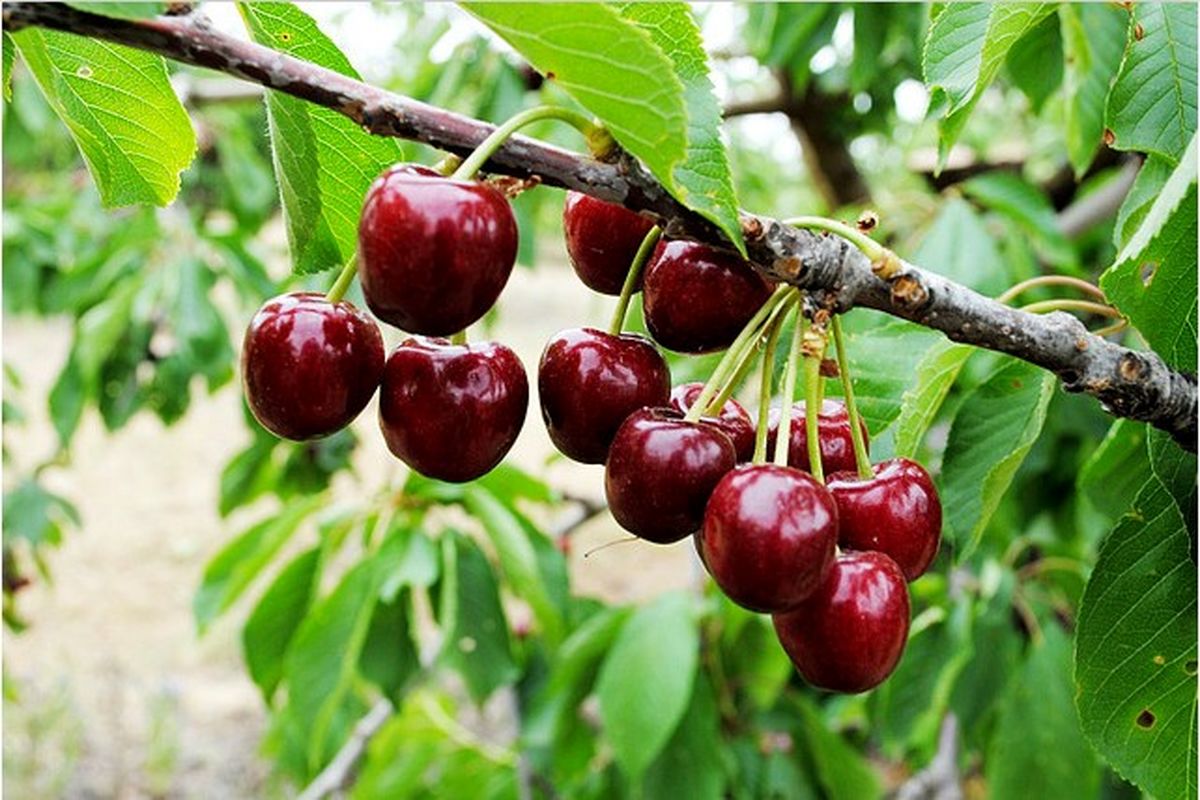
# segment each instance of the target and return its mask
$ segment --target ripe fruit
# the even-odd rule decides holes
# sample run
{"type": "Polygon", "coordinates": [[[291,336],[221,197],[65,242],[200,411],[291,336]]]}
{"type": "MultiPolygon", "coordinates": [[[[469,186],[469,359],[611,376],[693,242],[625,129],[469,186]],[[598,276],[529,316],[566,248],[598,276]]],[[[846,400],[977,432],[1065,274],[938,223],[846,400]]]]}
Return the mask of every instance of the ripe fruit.
{"type": "Polygon", "coordinates": [[[736,255],[691,242],[663,240],[658,246],[644,270],[643,305],[646,324],[653,339],[670,350],[691,353],[702,353],[727,347],[773,292],[771,285],[746,262],[736,255]]]}
{"type": "Polygon", "coordinates": [[[918,463],[902,458],[895,458],[874,465],[872,479],[860,480],[854,472],[831,474],[827,486],[839,506],[839,539],[842,546],[850,549],[882,552],[892,558],[911,582],[924,573],[936,555],[940,540],[942,511],[936,489],[928,473],[918,463]]]}
{"type": "Polygon", "coordinates": [[[540,360],[538,375],[539,401],[548,432],[554,445],[568,457],[583,463],[603,463],[618,429],[629,415],[643,407],[666,405],[670,391],[670,376],[667,364],[649,340],[635,334],[614,335],[590,328],[575,328],[560,332],[549,341],[540,360]]]}
{"type": "Polygon", "coordinates": [[[910,601],[903,573],[887,555],[875,552],[845,552],[838,556],[824,581],[809,599],[793,610],[773,617],[776,632],[783,647],[803,677],[814,686],[832,691],[858,693],[875,687],[890,675],[901,657],[909,629],[910,601]]]}
{"type": "Polygon", "coordinates": [[[448,179],[424,167],[402,164],[387,170],[368,190],[359,225],[360,278],[366,303],[378,318],[408,332],[434,336],[452,335],[477,321],[495,302],[511,273],[517,250],[517,227],[509,202],[499,190],[485,183],[448,179]]]}
{"type": "Polygon", "coordinates": [[[725,475],[711,494],[696,547],[718,586],[736,603],[757,612],[778,612],[797,607],[818,588],[833,563],[837,533],[837,509],[831,494],[810,475],[793,468],[767,464],[743,465],[725,475]]]}
{"type": "Polygon", "coordinates": [[[418,472],[426,476],[452,482],[468,482],[488,472],[499,463],[517,438],[525,417],[528,400],[528,382],[521,362],[509,347],[493,342],[454,345],[445,340],[414,337],[402,342],[387,359],[381,388],[380,426],[390,451],[418,472]]]}
{"type": "Polygon", "coordinates": [[[608,295],[619,296],[629,269],[643,239],[654,225],[652,221],[619,205],[599,200],[578,192],[568,191],[564,205],[563,222],[566,247],[572,265],[583,283],[595,291],[608,295]]]}
{"type": "MultiPolygon", "coordinates": [[[[823,466],[826,474],[841,471],[854,471],[856,467],[848,413],[843,403],[831,400],[824,400],[818,416],[818,427],[823,466]]],[[[807,430],[805,422],[805,402],[798,402],[793,405],[788,462],[792,466],[805,471],[810,471],[807,443],[807,430]]],[[[769,452],[773,453],[781,414],[780,409],[772,408],[768,420],[768,436],[769,452]]],[[[860,419],[864,440],[869,449],[868,431],[864,422],[860,419]]]]}
{"type": "MultiPolygon", "coordinates": [[[[728,398],[717,417],[706,416],[701,418],[701,422],[713,425],[728,435],[735,446],[738,462],[746,462],[752,458],[755,441],[755,427],[747,411],[734,398],[728,398]]],[[[672,389],[669,402],[670,406],[686,414],[703,390],[704,383],[692,382],[677,386],[672,389]]]]}
{"type": "Polygon", "coordinates": [[[668,408],[645,408],[634,413],[622,424],[613,441],[605,471],[605,490],[610,509],[615,519],[623,528],[648,541],[663,544],[675,542],[693,533],[701,526],[707,501],[717,483],[736,463],[736,453],[730,439],[714,426],[683,421],[683,414],[668,408]]]}
{"type": "Polygon", "coordinates": [[[330,303],[319,293],[299,292],[277,296],[264,304],[251,320],[244,338],[242,357],[243,382],[248,406],[262,425],[280,437],[298,441],[328,435],[346,426],[361,412],[380,383],[384,362],[384,346],[377,324],[349,302],[330,303]]]}

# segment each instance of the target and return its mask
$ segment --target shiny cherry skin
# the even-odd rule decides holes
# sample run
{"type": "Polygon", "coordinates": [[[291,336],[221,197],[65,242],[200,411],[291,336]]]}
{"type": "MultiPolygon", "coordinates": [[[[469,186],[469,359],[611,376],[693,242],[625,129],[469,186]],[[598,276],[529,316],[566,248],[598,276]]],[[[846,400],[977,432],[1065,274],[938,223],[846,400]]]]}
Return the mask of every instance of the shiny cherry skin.
{"type": "MultiPolygon", "coordinates": [[[[818,415],[818,429],[821,447],[822,463],[826,475],[840,471],[855,471],[856,466],[848,414],[843,402],[825,399],[818,415]]],[[[788,462],[791,466],[810,472],[805,419],[806,405],[803,401],[793,404],[788,462]]],[[[768,420],[768,453],[773,453],[781,414],[780,409],[772,407],[768,420]]],[[[869,440],[866,426],[860,417],[860,425],[869,454],[869,440]]]]}
{"type": "Polygon", "coordinates": [[[941,537],[942,510],[936,487],[925,469],[910,459],[893,458],[874,465],[872,479],[859,480],[856,472],[835,473],[828,478],[827,487],[837,503],[839,514],[839,542],[846,549],[884,552],[895,561],[910,582],[926,571],[936,555],[941,537]]]}
{"type": "Polygon", "coordinates": [[[666,405],[670,391],[670,373],[664,358],[646,338],[635,334],[614,335],[592,328],[574,328],[557,333],[547,344],[540,361],[538,375],[539,402],[548,433],[556,448],[571,459],[584,463],[603,463],[618,429],[629,415],[644,407],[666,405]]]}
{"type": "MultiPolygon", "coordinates": [[[[701,422],[716,426],[729,436],[735,447],[739,463],[748,461],[752,458],[755,441],[755,427],[750,415],[742,405],[730,397],[725,403],[716,417],[706,416],[701,418],[701,422]]],[[[672,389],[669,404],[674,408],[686,414],[703,390],[704,383],[692,382],[677,386],[672,389]]]]}
{"type": "Polygon", "coordinates": [[[644,270],[643,309],[647,328],[654,340],[667,349],[688,353],[703,353],[727,347],[772,293],[772,286],[745,261],[733,254],[688,241],[660,241],[644,270]]]}
{"type": "MultiPolygon", "coordinates": [[[[629,269],[643,239],[654,225],[652,221],[619,205],[599,200],[578,192],[568,190],[563,211],[563,226],[567,252],[574,270],[585,285],[597,292],[608,295],[619,296],[629,269]]],[[[639,278],[637,289],[642,284],[639,278]]]]}
{"type": "Polygon", "coordinates": [[[788,610],[801,604],[821,585],[834,560],[838,520],[836,504],[827,490],[810,475],[794,468],[769,464],[742,465],[724,476],[711,495],[696,544],[705,565],[720,588],[733,601],[750,610],[769,613],[788,610]]]}
{"type": "Polygon", "coordinates": [[[359,224],[359,272],[364,296],[371,311],[380,319],[407,332],[432,336],[456,334],[478,320],[493,306],[510,275],[517,252],[518,230],[508,199],[494,187],[482,182],[453,180],[424,167],[402,164],[390,168],[369,187],[359,224]]]}
{"type": "Polygon", "coordinates": [[[776,633],[785,651],[806,681],[819,688],[842,693],[860,693],[879,685],[893,672],[904,650],[909,629],[910,600],[903,572],[887,555],[875,552],[844,552],[837,557],[823,583],[808,600],[793,610],[773,617],[776,633]]]}
{"type": "Polygon", "coordinates": [[[279,296],[267,301],[252,318],[245,334],[242,352],[242,376],[247,403],[258,421],[273,433],[285,439],[304,440],[325,436],[344,428],[363,410],[380,383],[384,364],[384,345],[377,324],[348,301],[329,303],[321,293],[299,292],[279,296]]]}
{"type": "Polygon", "coordinates": [[[454,345],[443,339],[415,337],[402,342],[387,359],[380,394],[380,425],[389,450],[421,475],[451,482],[467,482],[486,474],[500,462],[516,440],[525,418],[529,392],[525,371],[518,357],[506,346],[493,342],[454,345]]]}
{"type": "Polygon", "coordinates": [[[646,540],[660,544],[674,543],[692,534],[702,525],[705,506],[715,486],[736,464],[736,452],[730,439],[714,426],[684,421],[681,413],[669,408],[645,408],[634,413],[623,423],[613,441],[605,471],[605,491],[612,515],[623,528],[646,540]]]}

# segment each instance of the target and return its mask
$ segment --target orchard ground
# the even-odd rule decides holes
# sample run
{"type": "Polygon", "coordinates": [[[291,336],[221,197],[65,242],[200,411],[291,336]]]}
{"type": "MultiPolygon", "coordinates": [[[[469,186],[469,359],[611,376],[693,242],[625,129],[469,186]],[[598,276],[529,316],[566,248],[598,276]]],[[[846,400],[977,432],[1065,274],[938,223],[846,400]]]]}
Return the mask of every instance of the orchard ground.
{"type": "MultiPolygon", "coordinates": [[[[245,443],[240,384],[234,381],[210,397],[197,385],[191,410],[177,426],[166,428],[150,414],[138,415],[117,435],[107,435],[97,415],[89,413],[74,440],[71,466],[46,472],[47,485],[76,503],[85,523],[48,556],[54,584],[40,581],[20,594],[20,608],[32,626],[20,636],[5,632],[5,671],[20,700],[5,702],[4,789],[13,796],[130,797],[248,797],[268,793],[268,761],[256,754],[267,721],[261,699],[241,663],[238,629],[250,605],[244,602],[198,639],[190,606],[205,563],[234,534],[269,511],[271,500],[262,501],[223,520],[217,516],[218,479],[223,466],[245,443]]],[[[536,367],[544,342],[559,329],[585,324],[604,326],[616,301],[584,290],[560,253],[540,260],[536,270],[517,267],[502,297],[494,336],[516,350],[526,367],[533,395],[523,431],[508,459],[525,469],[546,476],[553,487],[602,501],[604,469],[555,458],[536,403],[536,367]]],[[[600,545],[628,537],[603,513],[572,535],[572,591],[613,601],[640,601],[694,583],[701,575],[689,540],[667,548],[632,541],[584,555],[600,545]]],[[[45,398],[66,356],[71,331],[65,320],[48,323],[9,316],[3,322],[4,353],[25,382],[21,398],[45,398]]],[[[377,426],[377,399],[353,425],[361,440],[354,468],[372,490],[388,475],[398,480],[403,466],[388,454],[377,426]]],[[[6,444],[22,469],[54,450],[55,436],[45,408],[25,405],[29,421],[6,444]]],[[[363,489],[343,475],[334,486],[334,498],[350,498],[363,489]]],[[[383,326],[389,350],[402,335],[383,326]]],[[[476,325],[474,339],[486,335],[476,325]]]]}

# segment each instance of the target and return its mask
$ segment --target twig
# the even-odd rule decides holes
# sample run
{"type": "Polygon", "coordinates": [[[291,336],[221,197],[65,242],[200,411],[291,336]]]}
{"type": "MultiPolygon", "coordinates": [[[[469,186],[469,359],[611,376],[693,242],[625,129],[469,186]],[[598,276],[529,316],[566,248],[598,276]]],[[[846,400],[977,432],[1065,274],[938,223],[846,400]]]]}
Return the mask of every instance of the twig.
{"type": "Polygon", "coordinates": [[[298,796],[297,800],[320,800],[343,790],[353,783],[358,767],[365,755],[369,743],[394,713],[395,709],[390,700],[382,697],[356,725],[349,738],[330,762],[298,796]]]}
{"type": "MultiPolygon", "coordinates": [[[[1089,333],[1080,321],[1062,311],[1041,316],[1010,309],[968,288],[904,262],[885,279],[875,274],[868,259],[841,238],[792,228],[775,219],[742,212],[741,227],[752,263],[767,277],[809,290],[815,301],[837,313],[858,306],[876,309],[945,333],[952,340],[1005,353],[1056,373],[1068,391],[1090,393],[1112,414],[1149,423],[1170,433],[1185,450],[1196,451],[1197,389],[1195,376],[1170,369],[1155,353],[1133,351],[1089,333]]],[[[418,140],[461,156],[471,152],[495,127],[398,95],[256,44],[222,34],[197,15],[130,20],[99,16],[58,3],[13,2],[3,5],[3,25],[8,32],[39,25],[150,51],[182,62],[221,71],[338,111],[372,133],[418,140]]],[[[729,246],[715,225],[678,203],[640,163],[623,152],[608,164],[520,136],[510,139],[485,166],[488,170],[524,177],[535,175],[548,185],[574,189],[637,210],[654,219],[669,236],[729,246]]]]}
{"type": "Polygon", "coordinates": [[[1140,160],[1132,157],[1123,164],[1119,173],[1100,189],[1078,200],[1065,208],[1057,215],[1056,222],[1058,228],[1067,238],[1075,238],[1093,226],[1115,215],[1132,187],[1140,166],[1140,160]]]}
{"type": "Polygon", "coordinates": [[[933,759],[925,769],[915,774],[896,791],[895,800],[964,800],[957,763],[958,743],[958,723],[955,715],[951,712],[945,715],[940,729],[937,750],[933,759]]]}

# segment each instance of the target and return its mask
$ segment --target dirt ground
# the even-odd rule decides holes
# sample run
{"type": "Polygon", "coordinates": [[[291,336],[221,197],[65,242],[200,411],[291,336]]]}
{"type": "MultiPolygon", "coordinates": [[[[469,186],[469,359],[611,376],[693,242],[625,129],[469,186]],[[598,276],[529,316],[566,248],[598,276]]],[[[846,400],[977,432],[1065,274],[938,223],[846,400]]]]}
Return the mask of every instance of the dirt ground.
{"type": "MultiPolygon", "coordinates": [[[[256,751],[266,721],[262,702],[241,663],[237,638],[245,604],[198,639],[190,603],[205,563],[250,517],[240,513],[221,521],[216,510],[219,470],[244,443],[237,383],[210,397],[198,391],[186,419],[169,429],[144,413],[115,435],[106,434],[97,416],[89,414],[76,437],[70,466],[46,472],[47,485],[76,503],[85,523],[48,557],[54,581],[21,592],[21,610],[33,624],[23,635],[3,634],[6,687],[18,697],[4,703],[4,790],[10,797],[208,797],[234,798],[279,794],[269,777],[269,765],[256,751]]],[[[697,564],[688,543],[662,548],[637,542],[606,548],[584,558],[589,549],[624,537],[610,517],[603,515],[579,530],[571,558],[574,591],[615,600],[641,600],[694,581],[697,564]]],[[[606,319],[614,300],[585,292],[566,266],[516,271],[504,295],[497,337],[516,349],[533,379],[543,341],[560,328],[606,319]]],[[[3,359],[21,373],[27,423],[6,441],[19,469],[53,453],[55,436],[42,402],[66,356],[69,325],[7,318],[3,323],[3,359]]],[[[534,403],[511,458],[524,468],[539,471],[552,449],[534,403]]],[[[582,495],[602,498],[602,468],[558,462],[547,470],[552,484],[582,495]]],[[[361,434],[360,467],[372,470],[393,462],[377,433],[373,403],[356,423],[361,434]]]]}

